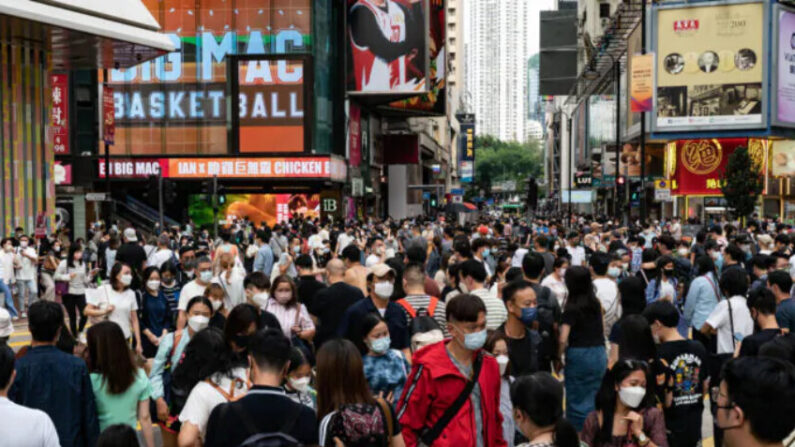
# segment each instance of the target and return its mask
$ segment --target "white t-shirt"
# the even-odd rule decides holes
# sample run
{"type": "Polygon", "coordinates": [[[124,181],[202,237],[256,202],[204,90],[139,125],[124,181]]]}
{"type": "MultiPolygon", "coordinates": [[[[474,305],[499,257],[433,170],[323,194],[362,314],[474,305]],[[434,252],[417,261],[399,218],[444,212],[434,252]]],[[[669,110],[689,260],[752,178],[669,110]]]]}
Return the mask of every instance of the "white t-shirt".
{"type": "Polygon", "coordinates": [[[107,304],[113,305],[114,309],[108,317],[108,320],[117,323],[121,328],[125,338],[129,338],[132,336],[131,319],[131,312],[137,311],[138,307],[135,294],[132,290],[128,289],[122,292],[118,292],[112,288],[111,284],[105,284],[91,293],[86,293],[86,302],[101,309],[107,308],[107,304]]]}
{"type": "Polygon", "coordinates": [[[381,258],[378,256],[374,254],[370,254],[366,259],[365,266],[369,268],[370,268],[377,264],[381,262],[381,258]]]}
{"type": "Polygon", "coordinates": [[[200,285],[195,279],[184,285],[181,291],[178,306],[178,310],[187,311],[187,305],[189,301],[193,298],[197,296],[201,296],[205,293],[206,286],[200,285]]]}
{"type": "Polygon", "coordinates": [[[313,234],[313,235],[309,237],[307,243],[310,249],[322,249],[323,247],[323,240],[319,234],[313,234]]]}
{"type": "Polygon", "coordinates": [[[37,276],[36,272],[37,268],[37,264],[28,256],[32,256],[36,260],[37,256],[35,248],[29,246],[25,249],[19,248],[18,257],[21,267],[16,274],[17,279],[22,280],[35,280],[37,276]],[[22,256],[24,252],[25,256],[22,256]]]}
{"type": "Polygon", "coordinates": [[[511,261],[511,267],[517,267],[521,268],[522,267],[522,263],[525,256],[529,251],[525,248],[518,248],[514,254],[511,261]]]}
{"type": "MultiPolygon", "coordinates": [[[[209,418],[212,411],[216,406],[227,402],[227,398],[211,385],[204,381],[200,381],[192,389],[180,414],[179,419],[181,423],[189,422],[195,425],[199,429],[202,440],[204,439],[209,418]]],[[[246,372],[246,368],[235,368],[231,371],[235,379],[230,378],[225,375],[217,374],[213,375],[211,380],[228,394],[231,387],[234,392],[233,397],[236,398],[245,394],[248,390],[246,372]]]]}
{"type": "MultiPolygon", "coordinates": [[[[735,345],[732,341],[732,323],[729,318],[728,301],[723,298],[718,304],[706,320],[706,323],[717,330],[718,337],[717,342],[717,354],[734,353],[735,345]]],[[[731,302],[735,343],[741,342],[743,338],[753,333],[754,324],[747,306],[745,297],[740,296],[734,296],[730,298],[731,302]]]]}
{"type": "Polygon", "coordinates": [[[225,292],[224,306],[227,310],[231,310],[237,305],[245,302],[244,280],[244,276],[233,269],[229,280],[226,279],[225,273],[220,276],[213,278],[211,282],[221,285],[225,292]]]}
{"type": "Polygon", "coordinates": [[[665,281],[661,281],[659,291],[659,296],[661,299],[665,297],[670,297],[673,302],[676,297],[676,292],[674,287],[672,281],[666,280],[665,281]]]}
{"type": "Polygon", "coordinates": [[[0,437],[3,445],[19,447],[59,447],[60,443],[55,427],[50,417],[44,411],[28,408],[14,403],[5,397],[0,397],[0,437]]]}
{"type": "Polygon", "coordinates": [[[556,277],[551,274],[544,278],[544,279],[541,283],[541,285],[549,288],[557,300],[562,310],[564,306],[567,298],[568,293],[567,288],[564,282],[556,279],[556,277]]]}
{"type": "Polygon", "coordinates": [[[597,278],[592,281],[596,290],[596,295],[602,305],[604,313],[604,326],[605,334],[608,336],[613,325],[621,317],[621,308],[618,299],[618,290],[616,282],[607,278],[597,278]]]}
{"type": "Polygon", "coordinates": [[[570,261],[571,266],[580,266],[584,264],[586,255],[585,249],[581,246],[572,247],[567,245],[566,249],[571,257],[571,263],[570,261]]]}
{"type": "Polygon", "coordinates": [[[352,235],[350,236],[346,233],[340,233],[337,239],[337,254],[341,254],[345,247],[346,247],[356,239],[352,235]]]}
{"type": "Polygon", "coordinates": [[[161,268],[163,264],[174,258],[174,254],[172,250],[168,249],[159,250],[149,257],[147,266],[154,266],[158,268],[161,268]]]}

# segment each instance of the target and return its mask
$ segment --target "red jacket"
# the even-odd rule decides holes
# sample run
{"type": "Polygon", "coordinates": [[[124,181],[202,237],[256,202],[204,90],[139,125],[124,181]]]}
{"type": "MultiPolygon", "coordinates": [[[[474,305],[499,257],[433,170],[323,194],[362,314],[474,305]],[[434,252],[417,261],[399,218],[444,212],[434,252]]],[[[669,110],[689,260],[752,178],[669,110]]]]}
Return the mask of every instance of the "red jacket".
{"type": "MultiPolygon", "coordinates": [[[[463,390],[467,380],[453,363],[448,354],[446,347],[449,339],[420,349],[413,357],[413,366],[398,405],[398,416],[406,446],[411,447],[416,446],[421,432],[432,427],[463,390]]],[[[500,407],[500,388],[501,384],[498,365],[493,357],[484,356],[478,382],[481,394],[481,407],[485,447],[507,446],[503,437],[500,407]]],[[[476,446],[475,435],[475,421],[471,396],[432,445],[434,447],[472,447],[476,446]]]]}

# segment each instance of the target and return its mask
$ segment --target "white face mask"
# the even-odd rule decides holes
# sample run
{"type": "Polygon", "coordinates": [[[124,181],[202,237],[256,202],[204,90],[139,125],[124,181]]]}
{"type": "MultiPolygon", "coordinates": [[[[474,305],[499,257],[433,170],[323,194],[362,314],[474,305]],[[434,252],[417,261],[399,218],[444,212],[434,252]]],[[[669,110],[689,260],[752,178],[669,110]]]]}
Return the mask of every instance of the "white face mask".
{"type": "Polygon", "coordinates": [[[20,247],[23,248],[27,248],[29,243],[28,241],[20,241],[20,247]]]}
{"type": "Polygon", "coordinates": [[[268,292],[262,292],[256,294],[252,296],[252,300],[255,304],[261,308],[264,308],[267,304],[267,302],[269,298],[269,296],[268,292]]]}
{"type": "Polygon", "coordinates": [[[223,305],[223,301],[221,300],[211,300],[212,308],[214,312],[217,312],[223,305]]]}
{"type": "Polygon", "coordinates": [[[509,361],[509,357],[506,355],[498,355],[496,358],[499,368],[500,376],[504,375],[508,365],[509,361]]]}
{"type": "Polygon", "coordinates": [[[627,406],[631,408],[637,408],[641,403],[646,393],[646,389],[643,387],[638,386],[634,387],[626,387],[620,388],[619,393],[619,399],[627,406]]]}
{"type": "Polygon", "coordinates": [[[194,315],[188,319],[188,325],[194,332],[198,332],[204,329],[208,326],[210,319],[207,317],[199,315],[194,315]]]}
{"type": "Polygon", "coordinates": [[[152,291],[156,291],[159,289],[161,282],[158,280],[149,280],[151,281],[147,281],[147,288],[152,291]]]}
{"type": "Polygon", "coordinates": [[[559,271],[559,275],[562,279],[565,276],[566,270],[565,268],[561,268],[559,271]]]}
{"type": "Polygon", "coordinates": [[[286,291],[277,291],[274,296],[277,302],[281,304],[285,304],[291,300],[292,296],[292,292],[286,291]]]}
{"type": "Polygon", "coordinates": [[[132,280],[132,275],[130,274],[124,274],[120,276],[120,281],[124,286],[128,286],[131,284],[132,280]]]}
{"type": "Polygon", "coordinates": [[[459,282],[459,289],[460,289],[462,293],[466,294],[469,293],[469,289],[465,282],[462,280],[460,281],[459,282]]]}
{"type": "Polygon", "coordinates": [[[310,378],[308,377],[298,379],[288,378],[288,382],[293,389],[299,392],[305,392],[308,390],[310,382],[310,378]]]}
{"type": "Polygon", "coordinates": [[[394,286],[391,282],[387,281],[382,281],[384,282],[379,282],[375,283],[374,287],[374,291],[377,296],[383,299],[388,299],[392,294],[394,290],[394,286]]]}

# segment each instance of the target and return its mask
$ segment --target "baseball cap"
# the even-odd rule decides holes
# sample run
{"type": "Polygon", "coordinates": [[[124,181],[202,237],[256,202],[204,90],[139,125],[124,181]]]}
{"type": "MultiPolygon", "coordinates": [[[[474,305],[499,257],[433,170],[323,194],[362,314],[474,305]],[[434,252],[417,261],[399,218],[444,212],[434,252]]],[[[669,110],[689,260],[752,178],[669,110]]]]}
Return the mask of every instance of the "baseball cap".
{"type": "Polygon", "coordinates": [[[391,272],[394,276],[395,272],[394,269],[383,263],[379,263],[371,267],[371,271],[368,277],[374,275],[377,277],[382,277],[386,275],[391,272]]]}
{"type": "Polygon", "coordinates": [[[0,337],[10,337],[13,332],[13,326],[10,314],[5,308],[0,308],[0,337]]]}
{"type": "Polygon", "coordinates": [[[130,242],[136,242],[138,241],[135,229],[133,228],[126,228],[123,233],[124,239],[130,242]]]}

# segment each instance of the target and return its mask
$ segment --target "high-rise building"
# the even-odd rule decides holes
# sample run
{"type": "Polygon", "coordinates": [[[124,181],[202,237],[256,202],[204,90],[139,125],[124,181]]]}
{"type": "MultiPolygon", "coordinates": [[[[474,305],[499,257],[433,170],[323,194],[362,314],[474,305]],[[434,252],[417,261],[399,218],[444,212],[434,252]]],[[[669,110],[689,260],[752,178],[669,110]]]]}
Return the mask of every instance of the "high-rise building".
{"type": "Polygon", "coordinates": [[[466,73],[467,89],[472,96],[478,134],[489,134],[504,140],[526,141],[528,136],[528,75],[527,64],[532,51],[529,36],[533,33],[538,33],[537,22],[532,16],[538,9],[531,0],[466,0],[465,13],[466,31],[466,73]]]}

